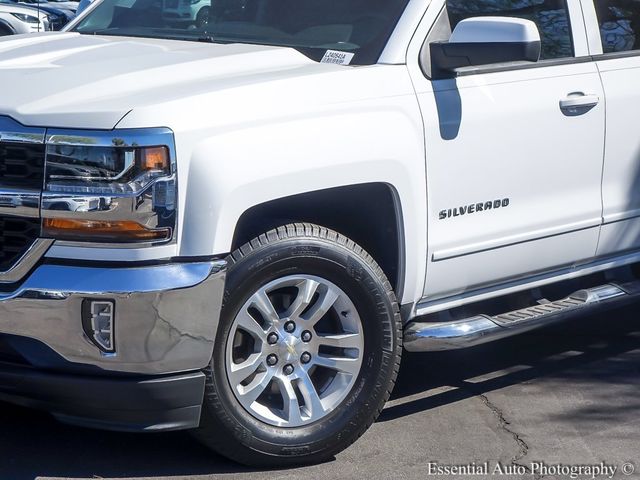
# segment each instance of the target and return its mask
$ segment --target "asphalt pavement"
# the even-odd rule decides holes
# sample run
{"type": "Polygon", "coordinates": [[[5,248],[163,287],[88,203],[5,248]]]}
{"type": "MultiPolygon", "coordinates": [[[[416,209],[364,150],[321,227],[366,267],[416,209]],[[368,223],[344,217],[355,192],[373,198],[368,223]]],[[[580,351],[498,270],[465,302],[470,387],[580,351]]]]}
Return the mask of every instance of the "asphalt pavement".
{"type": "Polygon", "coordinates": [[[186,433],[148,434],[137,435],[102,432],[66,426],[41,413],[0,403],[0,480],[31,480],[36,478],[183,479],[195,480],[214,479],[403,479],[450,478],[570,478],[572,468],[579,478],[607,478],[615,466],[615,478],[640,478],[640,305],[585,318],[466,351],[412,355],[406,355],[394,396],[376,424],[351,448],[324,465],[286,470],[259,471],[247,469],[210,453],[186,433]],[[601,476],[594,468],[602,468],[601,476]]]}

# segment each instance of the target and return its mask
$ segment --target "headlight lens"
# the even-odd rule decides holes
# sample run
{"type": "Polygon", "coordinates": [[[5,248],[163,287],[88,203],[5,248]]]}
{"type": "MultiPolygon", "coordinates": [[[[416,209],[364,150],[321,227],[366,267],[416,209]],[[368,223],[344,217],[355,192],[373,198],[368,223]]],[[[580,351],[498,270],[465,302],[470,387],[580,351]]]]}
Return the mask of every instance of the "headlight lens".
{"type": "Polygon", "coordinates": [[[169,153],[168,148],[163,146],[157,147],[134,148],[52,145],[47,148],[47,186],[50,191],[63,192],[77,192],[79,187],[82,191],[104,194],[129,194],[141,191],[152,183],[155,179],[171,175],[169,153]]]}
{"type": "Polygon", "coordinates": [[[13,16],[18,19],[24,22],[34,24],[39,24],[40,20],[36,17],[25,14],[17,13],[12,13],[13,16]]]}
{"type": "Polygon", "coordinates": [[[164,128],[140,131],[127,131],[103,133],[55,132],[47,136],[46,173],[46,183],[42,201],[43,235],[56,239],[81,242],[117,243],[165,243],[174,239],[176,220],[176,204],[177,192],[173,140],[173,135],[164,128]]]}

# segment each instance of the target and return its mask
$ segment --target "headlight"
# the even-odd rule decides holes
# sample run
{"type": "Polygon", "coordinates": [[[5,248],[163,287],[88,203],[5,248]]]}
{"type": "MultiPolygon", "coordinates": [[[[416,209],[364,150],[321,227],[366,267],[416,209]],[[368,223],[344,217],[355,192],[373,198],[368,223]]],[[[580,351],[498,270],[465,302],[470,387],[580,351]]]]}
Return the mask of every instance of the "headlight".
{"type": "Polygon", "coordinates": [[[12,13],[13,16],[18,19],[24,22],[34,24],[39,24],[40,22],[39,18],[25,14],[17,13],[12,13]]]}
{"type": "Polygon", "coordinates": [[[175,152],[172,133],[165,129],[149,129],[97,133],[49,131],[47,137],[45,181],[42,204],[43,235],[56,239],[83,242],[120,243],[153,243],[168,242],[173,239],[176,225],[176,199],[175,152]]]}
{"type": "Polygon", "coordinates": [[[76,193],[79,187],[84,191],[109,195],[118,194],[129,194],[141,191],[158,178],[171,176],[171,168],[168,148],[164,146],[154,147],[106,147],[59,145],[49,145],[47,149],[47,189],[55,192],[76,193]]]}

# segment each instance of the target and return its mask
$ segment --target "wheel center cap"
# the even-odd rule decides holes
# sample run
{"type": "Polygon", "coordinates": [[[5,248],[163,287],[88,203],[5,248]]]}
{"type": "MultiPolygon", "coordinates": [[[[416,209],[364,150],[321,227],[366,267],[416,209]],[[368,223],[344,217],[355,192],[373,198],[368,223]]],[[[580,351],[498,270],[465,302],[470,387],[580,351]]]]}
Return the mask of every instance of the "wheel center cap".
{"type": "Polygon", "coordinates": [[[298,346],[300,343],[299,339],[291,335],[287,335],[283,340],[282,349],[282,353],[287,362],[298,361],[300,353],[298,350],[298,346]]]}

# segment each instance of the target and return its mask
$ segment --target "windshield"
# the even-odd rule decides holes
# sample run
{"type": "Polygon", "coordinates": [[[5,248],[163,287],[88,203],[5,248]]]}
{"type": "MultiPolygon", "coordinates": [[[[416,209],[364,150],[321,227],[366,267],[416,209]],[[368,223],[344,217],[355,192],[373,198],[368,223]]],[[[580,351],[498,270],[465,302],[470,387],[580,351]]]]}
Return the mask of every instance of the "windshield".
{"type": "Polygon", "coordinates": [[[333,63],[368,64],[376,62],[408,0],[104,0],[76,25],[74,30],[83,34],[130,36],[225,43],[247,43],[293,47],[317,61],[324,59],[333,63]]]}

